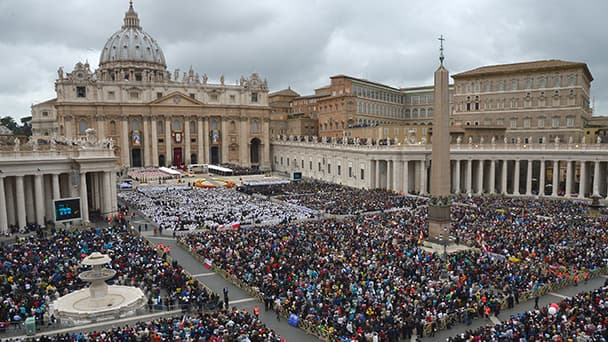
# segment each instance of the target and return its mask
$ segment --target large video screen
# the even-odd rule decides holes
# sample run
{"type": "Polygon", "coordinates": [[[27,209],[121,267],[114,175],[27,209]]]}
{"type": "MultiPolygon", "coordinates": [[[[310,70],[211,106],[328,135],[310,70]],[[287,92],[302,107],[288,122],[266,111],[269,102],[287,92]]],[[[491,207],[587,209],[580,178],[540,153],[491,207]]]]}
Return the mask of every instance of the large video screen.
{"type": "Polygon", "coordinates": [[[80,197],[74,198],[68,198],[56,200],[54,202],[54,208],[55,222],[63,222],[68,221],[79,220],[82,218],[80,206],[80,197]]]}

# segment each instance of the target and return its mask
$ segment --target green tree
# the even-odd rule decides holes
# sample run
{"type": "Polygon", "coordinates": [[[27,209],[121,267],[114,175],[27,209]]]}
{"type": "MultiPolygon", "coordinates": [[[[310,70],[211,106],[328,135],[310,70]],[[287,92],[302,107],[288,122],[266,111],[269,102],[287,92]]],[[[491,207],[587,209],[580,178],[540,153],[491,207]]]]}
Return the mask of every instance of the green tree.
{"type": "Polygon", "coordinates": [[[18,126],[17,122],[10,116],[5,116],[0,119],[0,124],[8,128],[14,132],[15,130],[18,126]]]}

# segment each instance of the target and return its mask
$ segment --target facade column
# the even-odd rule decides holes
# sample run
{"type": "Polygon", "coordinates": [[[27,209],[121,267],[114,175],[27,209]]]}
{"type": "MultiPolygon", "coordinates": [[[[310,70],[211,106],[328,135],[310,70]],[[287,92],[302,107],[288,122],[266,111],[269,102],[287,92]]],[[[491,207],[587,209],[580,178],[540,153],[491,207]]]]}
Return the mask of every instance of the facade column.
{"type": "Polygon", "coordinates": [[[471,193],[472,195],[472,160],[470,159],[468,160],[467,161],[466,168],[465,183],[466,193],[470,195],[471,193]]]}
{"type": "Polygon", "coordinates": [[[585,198],[586,186],[587,181],[586,168],[586,161],[581,161],[580,164],[580,172],[579,189],[578,198],[581,199],[585,198]]]}
{"type": "Polygon", "coordinates": [[[594,169],[593,188],[593,192],[592,196],[595,197],[599,197],[600,195],[599,189],[600,185],[600,161],[596,160],[594,163],[594,169]]]}
{"type": "Polygon", "coordinates": [[[89,212],[88,208],[87,189],[86,172],[81,172],[80,175],[80,198],[81,204],[82,222],[85,223],[89,222],[89,212]]]}
{"type": "Polygon", "coordinates": [[[538,192],[540,196],[544,196],[545,194],[544,189],[545,191],[545,179],[546,175],[545,164],[545,160],[540,160],[540,169],[539,184],[539,188],[538,192]]]}
{"type": "Polygon", "coordinates": [[[484,190],[483,188],[484,178],[484,161],[479,159],[478,164],[477,183],[477,194],[482,194],[484,190]]]}
{"type": "Polygon", "coordinates": [[[110,215],[112,211],[112,204],[111,200],[112,192],[112,186],[110,176],[110,172],[104,171],[103,174],[102,178],[103,190],[103,197],[102,201],[103,205],[102,215],[110,215]]]}
{"type": "Polygon", "coordinates": [[[373,188],[381,188],[380,185],[380,168],[381,162],[380,160],[376,160],[375,163],[375,187],[373,188]]]}
{"type": "Polygon", "coordinates": [[[566,198],[570,198],[572,193],[573,175],[573,161],[569,160],[568,162],[567,160],[566,173],[565,196],[566,198]]]}
{"type": "Polygon", "coordinates": [[[32,223],[36,221],[35,202],[34,196],[35,198],[34,187],[33,185],[34,181],[33,176],[24,176],[24,183],[26,210],[26,223],[32,223]]]}
{"type": "Polygon", "coordinates": [[[53,200],[56,200],[61,198],[60,191],[59,174],[52,174],[52,191],[53,197],[52,195],[53,200]]]}
{"type": "Polygon", "coordinates": [[[2,176],[0,178],[0,233],[3,235],[8,235],[8,231],[9,231],[8,227],[7,210],[5,192],[5,188],[4,184],[5,178],[6,177],[2,176]]]}
{"type": "Polygon", "coordinates": [[[185,154],[183,157],[184,162],[186,166],[190,164],[191,164],[191,147],[190,126],[190,122],[188,117],[184,117],[184,138],[185,154]]]}
{"type": "Polygon", "coordinates": [[[501,194],[505,195],[508,193],[507,188],[507,178],[508,164],[508,160],[503,160],[502,163],[501,182],[501,194]]]}
{"type": "Polygon", "coordinates": [[[151,139],[149,138],[150,134],[150,123],[148,119],[144,117],[143,120],[143,132],[139,133],[141,134],[141,139],[143,142],[144,164],[145,168],[146,167],[152,166],[151,156],[151,152],[150,150],[152,143],[151,139]]]}
{"type": "Polygon", "coordinates": [[[455,175],[454,180],[455,188],[454,192],[458,195],[461,191],[460,185],[461,185],[461,164],[460,160],[456,160],[455,169],[455,175]]]}
{"type": "Polygon", "coordinates": [[[250,142],[248,120],[245,118],[240,118],[239,139],[239,163],[241,166],[248,167],[251,165],[251,159],[248,152],[249,150],[249,144],[250,142]]]}
{"type": "Polygon", "coordinates": [[[173,159],[171,139],[172,139],[171,134],[171,121],[169,117],[168,116],[165,120],[165,142],[165,166],[169,166],[173,165],[173,159]]]}
{"type": "Polygon", "coordinates": [[[520,181],[520,160],[515,160],[514,173],[514,180],[513,185],[514,183],[513,191],[513,195],[517,195],[516,196],[520,195],[519,189],[520,181]]]}
{"type": "Polygon", "coordinates": [[[229,139],[228,128],[228,122],[226,118],[222,117],[220,118],[221,132],[221,136],[220,141],[221,151],[220,164],[222,163],[226,163],[230,162],[229,155],[229,143],[230,143],[229,139]]]}
{"type": "Polygon", "coordinates": [[[490,174],[489,193],[491,194],[495,194],[496,192],[495,186],[496,178],[496,160],[491,160],[490,163],[490,174]]]}
{"type": "Polygon", "coordinates": [[[125,167],[129,167],[130,165],[130,157],[129,138],[128,119],[123,117],[121,121],[122,123],[121,146],[121,161],[123,166],[125,167]]]}
{"type": "Polygon", "coordinates": [[[205,163],[205,151],[203,137],[203,121],[200,117],[197,121],[197,151],[198,149],[197,156],[197,163],[205,163]]]}
{"type": "Polygon", "coordinates": [[[557,198],[558,194],[559,165],[559,161],[554,159],[553,163],[553,167],[552,190],[552,196],[557,198]]]}
{"type": "Polygon", "coordinates": [[[267,117],[262,120],[262,128],[263,132],[262,137],[263,137],[262,142],[262,156],[260,164],[260,168],[263,170],[271,170],[270,149],[270,119],[271,118],[267,117]]]}
{"type": "Polygon", "coordinates": [[[44,193],[43,184],[43,174],[36,174],[34,177],[35,201],[35,211],[36,223],[41,226],[45,225],[44,219],[45,213],[44,193]]]}
{"type": "Polygon", "coordinates": [[[527,163],[527,168],[526,187],[526,194],[527,196],[531,196],[532,194],[532,165],[533,161],[532,160],[528,160],[527,163]]]}
{"type": "Polygon", "coordinates": [[[157,167],[159,166],[158,149],[158,135],[157,137],[158,131],[157,122],[155,118],[152,118],[150,122],[151,136],[151,154],[150,158],[151,162],[151,165],[157,167]]]}
{"type": "Polygon", "coordinates": [[[24,183],[24,176],[15,176],[15,189],[17,209],[17,220],[18,228],[20,229],[26,226],[26,215],[24,183]]]}
{"type": "Polygon", "coordinates": [[[203,134],[203,144],[204,156],[203,163],[208,164],[210,163],[210,148],[209,143],[210,133],[209,124],[209,120],[208,118],[204,118],[203,125],[204,125],[203,134]]]}
{"type": "Polygon", "coordinates": [[[403,192],[406,194],[410,193],[409,192],[409,161],[405,160],[407,161],[402,162],[404,163],[403,168],[403,192]]]}
{"type": "Polygon", "coordinates": [[[428,193],[427,188],[427,175],[428,171],[426,165],[426,160],[421,160],[420,163],[420,194],[423,195],[428,193]]]}

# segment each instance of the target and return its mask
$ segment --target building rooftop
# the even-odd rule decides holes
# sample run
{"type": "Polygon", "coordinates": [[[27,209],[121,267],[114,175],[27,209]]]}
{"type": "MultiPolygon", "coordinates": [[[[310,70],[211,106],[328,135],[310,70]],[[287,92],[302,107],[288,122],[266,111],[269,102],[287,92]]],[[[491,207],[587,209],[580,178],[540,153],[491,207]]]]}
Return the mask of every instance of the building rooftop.
{"type": "Polygon", "coordinates": [[[454,79],[460,78],[479,77],[477,76],[516,73],[527,73],[535,71],[544,71],[577,68],[583,68],[590,81],[594,80],[586,63],[557,60],[551,59],[553,60],[543,60],[508,64],[494,65],[480,67],[452,75],[454,79]]]}

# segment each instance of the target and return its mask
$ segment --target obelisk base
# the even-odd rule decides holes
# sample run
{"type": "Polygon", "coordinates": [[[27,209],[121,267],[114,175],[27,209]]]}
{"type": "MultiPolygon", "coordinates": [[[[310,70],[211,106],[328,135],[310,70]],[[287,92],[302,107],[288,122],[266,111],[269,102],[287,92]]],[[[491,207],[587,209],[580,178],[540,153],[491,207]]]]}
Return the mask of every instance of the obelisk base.
{"type": "Polygon", "coordinates": [[[428,240],[440,244],[449,244],[450,228],[450,204],[442,205],[429,205],[429,236],[428,240]]]}

